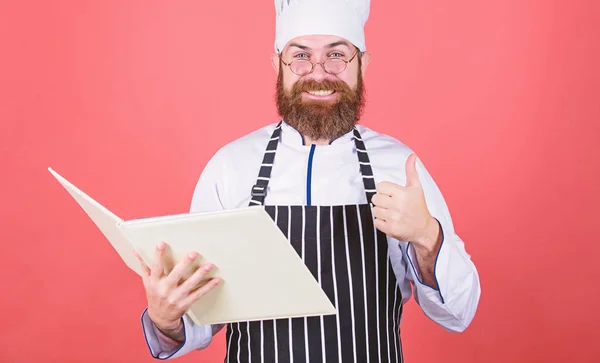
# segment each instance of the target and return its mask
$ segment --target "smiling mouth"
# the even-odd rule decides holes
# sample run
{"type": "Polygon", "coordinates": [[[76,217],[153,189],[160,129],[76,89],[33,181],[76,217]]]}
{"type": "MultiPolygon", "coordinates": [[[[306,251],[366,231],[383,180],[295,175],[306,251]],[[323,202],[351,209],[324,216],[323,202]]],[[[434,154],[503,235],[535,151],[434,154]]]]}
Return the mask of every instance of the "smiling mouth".
{"type": "Polygon", "coordinates": [[[331,95],[336,91],[330,90],[319,90],[315,91],[305,91],[309,94],[315,96],[327,96],[331,95]]]}

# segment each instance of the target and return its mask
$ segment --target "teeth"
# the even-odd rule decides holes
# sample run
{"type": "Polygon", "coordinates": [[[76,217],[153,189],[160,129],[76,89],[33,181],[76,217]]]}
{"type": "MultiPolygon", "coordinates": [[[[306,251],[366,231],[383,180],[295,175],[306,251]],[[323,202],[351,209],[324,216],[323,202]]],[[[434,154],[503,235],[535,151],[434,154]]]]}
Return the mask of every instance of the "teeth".
{"type": "Polygon", "coordinates": [[[326,96],[330,95],[335,91],[329,90],[320,90],[316,91],[308,91],[309,94],[319,96],[326,96]]]}

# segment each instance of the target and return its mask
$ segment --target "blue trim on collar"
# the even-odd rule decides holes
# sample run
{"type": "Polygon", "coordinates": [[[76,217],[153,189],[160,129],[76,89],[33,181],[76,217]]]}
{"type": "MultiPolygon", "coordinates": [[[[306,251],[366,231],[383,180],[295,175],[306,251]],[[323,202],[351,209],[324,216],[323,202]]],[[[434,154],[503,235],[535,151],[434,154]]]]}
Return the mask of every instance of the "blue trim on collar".
{"type": "Polygon", "coordinates": [[[332,139],[329,143],[329,145],[332,145],[332,143],[344,135],[341,135],[337,137],[338,138],[332,139]]]}
{"type": "Polygon", "coordinates": [[[282,123],[292,129],[297,132],[300,137],[301,137],[303,147],[304,146],[306,146],[306,142],[304,136],[295,128],[283,120],[282,119],[282,123]]]}

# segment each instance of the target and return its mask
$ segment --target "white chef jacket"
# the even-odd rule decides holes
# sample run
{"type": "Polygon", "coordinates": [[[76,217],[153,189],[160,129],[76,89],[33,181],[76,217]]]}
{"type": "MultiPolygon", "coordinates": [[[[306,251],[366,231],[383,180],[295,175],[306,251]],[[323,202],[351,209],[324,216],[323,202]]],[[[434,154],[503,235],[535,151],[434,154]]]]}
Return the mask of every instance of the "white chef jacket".
{"type": "MultiPolygon", "coordinates": [[[[440,222],[443,237],[442,244],[436,259],[434,273],[439,288],[435,289],[424,284],[415,265],[416,258],[413,247],[407,242],[388,237],[388,249],[391,263],[402,292],[403,303],[410,298],[413,286],[415,300],[427,316],[442,327],[450,331],[461,332],[466,329],[475,315],[481,293],[478,273],[461,239],[455,232],[450,214],[442,194],[421,161],[417,159],[417,170],[429,211],[440,222]]],[[[300,133],[283,121],[281,135],[264,205],[342,205],[367,203],[352,131],[325,145],[306,145],[300,133]]],[[[191,203],[191,212],[203,212],[246,207],[251,197],[251,190],[256,181],[267,144],[277,124],[271,124],[236,140],[219,149],[205,167],[196,186],[191,203]]],[[[406,180],[405,163],[412,150],[394,138],[376,132],[362,125],[356,125],[365,144],[372,167],[376,184],[383,181],[389,181],[404,186],[406,180]]],[[[153,356],[163,359],[179,357],[193,350],[206,348],[213,338],[211,326],[197,326],[188,317],[184,315],[185,343],[177,351],[163,352],[146,311],[142,315],[142,323],[147,343],[153,356]]]]}

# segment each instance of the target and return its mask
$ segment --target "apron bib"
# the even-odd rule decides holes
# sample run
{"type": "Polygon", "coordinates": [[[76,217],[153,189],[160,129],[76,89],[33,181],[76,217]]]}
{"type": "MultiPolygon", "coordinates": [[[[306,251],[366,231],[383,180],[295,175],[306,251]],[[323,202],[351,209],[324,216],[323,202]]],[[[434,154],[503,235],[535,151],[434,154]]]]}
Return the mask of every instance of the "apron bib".
{"type": "MultiPolygon", "coordinates": [[[[263,206],[286,236],[338,311],[337,315],[231,323],[227,326],[225,363],[349,363],[401,363],[403,359],[399,329],[402,307],[402,296],[389,259],[386,235],[374,228],[370,201],[376,191],[372,170],[366,150],[360,134],[355,127],[354,138],[361,172],[368,203],[359,205],[319,206],[263,206]]],[[[268,144],[256,184],[253,188],[250,206],[263,205],[281,131],[281,121],[275,129],[268,144]]]]}

